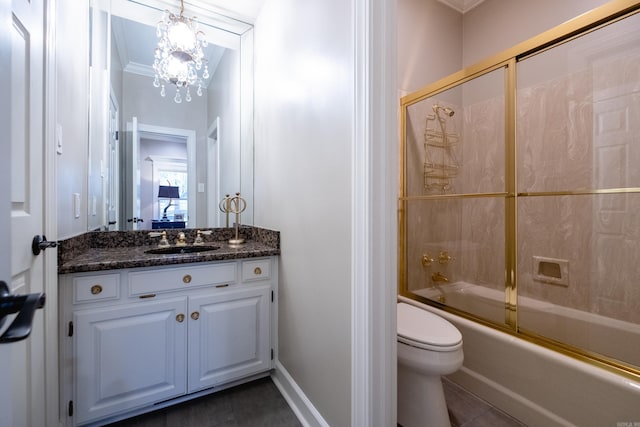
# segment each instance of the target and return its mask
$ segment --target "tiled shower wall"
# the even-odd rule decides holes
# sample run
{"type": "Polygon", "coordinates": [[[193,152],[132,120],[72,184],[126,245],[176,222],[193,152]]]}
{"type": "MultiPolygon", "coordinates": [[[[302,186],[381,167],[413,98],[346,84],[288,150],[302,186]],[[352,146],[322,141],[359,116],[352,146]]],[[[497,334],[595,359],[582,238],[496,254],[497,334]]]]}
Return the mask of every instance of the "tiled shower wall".
{"type": "MultiPolygon", "coordinates": [[[[640,52],[640,48],[628,44],[635,39],[635,46],[640,46],[639,19],[634,17],[636,27],[630,32],[632,21],[615,30],[613,25],[605,34],[594,33],[572,46],[567,46],[564,56],[570,69],[575,61],[578,69],[554,79],[519,88],[517,102],[518,192],[575,192],[640,187],[640,52]],[[616,37],[624,29],[624,37],[616,37]]],[[[640,193],[521,197],[518,201],[518,294],[570,307],[640,324],[640,265],[640,193]],[[568,260],[569,272],[567,286],[550,285],[533,279],[535,255],[568,260]]],[[[559,56],[550,53],[519,64],[518,70],[530,75],[559,56]]]]}
{"type": "MultiPolygon", "coordinates": [[[[640,18],[633,17],[595,33],[518,63],[517,129],[517,187],[519,193],[517,215],[518,295],[640,324],[640,193],[580,194],[602,190],[640,187],[640,29],[640,18]],[[568,262],[566,286],[534,279],[534,255],[568,262]]],[[[476,197],[463,199],[413,200],[407,204],[407,274],[409,290],[435,286],[430,275],[439,270],[453,282],[467,282],[500,290],[504,289],[505,216],[504,199],[500,197],[476,197]],[[446,264],[438,264],[437,259],[440,250],[446,250],[454,259],[446,264]],[[427,267],[421,261],[425,253],[436,260],[427,267]]],[[[460,134],[460,142],[451,148],[460,164],[459,174],[451,180],[453,188],[447,195],[503,192],[505,167],[503,71],[499,69],[482,81],[452,89],[410,106],[407,111],[407,196],[431,195],[423,189],[424,129],[426,114],[431,114],[433,103],[449,106],[456,114],[446,122],[460,134]]]]}

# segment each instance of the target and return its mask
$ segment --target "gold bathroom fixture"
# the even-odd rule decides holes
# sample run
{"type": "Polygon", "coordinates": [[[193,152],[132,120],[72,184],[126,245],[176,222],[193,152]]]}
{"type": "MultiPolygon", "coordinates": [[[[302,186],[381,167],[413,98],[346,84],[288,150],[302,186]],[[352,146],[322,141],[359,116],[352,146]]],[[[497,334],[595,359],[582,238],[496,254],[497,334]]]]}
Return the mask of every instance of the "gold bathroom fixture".
{"type": "Polygon", "coordinates": [[[185,234],[184,232],[180,232],[178,235],[178,237],[176,240],[176,246],[180,247],[181,246],[186,246],[186,239],[185,234]]]}
{"type": "Polygon", "coordinates": [[[229,205],[229,213],[235,213],[235,238],[229,240],[229,245],[232,247],[241,245],[246,241],[239,237],[239,233],[240,215],[246,208],[246,201],[241,197],[239,192],[237,192],[234,198],[230,198],[229,205]]]}
{"type": "Polygon", "coordinates": [[[450,256],[448,252],[449,251],[440,251],[438,258],[438,262],[443,265],[448,264],[450,260],[451,261],[455,260],[455,258],[450,256]]]}
{"type": "Polygon", "coordinates": [[[424,135],[424,158],[423,171],[424,189],[428,191],[439,191],[444,193],[452,189],[450,180],[458,174],[459,164],[452,149],[453,144],[459,143],[459,136],[456,132],[447,131],[447,122],[455,113],[453,109],[436,104],[432,106],[434,114],[427,114],[424,135]]]}
{"type": "Polygon", "coordinates": [[[161,231],[163,232],[152,232],[148,233],[149,237],[153,238],[156,237],[161,237],[160,241],[159,242],[158,247],[161,248],[169,247],[170,245],[167,239],[166,231],[161,231]]]}
{"type": "Polygon", "coordinates": [[[448,283],[449,281],[449,280],[445,275],[440,272],[434,272],[431,277],[434,282],[443,282],[448,283]]]}
{"type": "Polygon", "coordinates": [[[231,208],[230,201],[231,203],[231,198],[229,194],[228,194],[220,201],[219,206],[219,210],[226,215],[226,225],[225,225],[228,229],[229,225],[229,213],[231,212],[231,208]]]}
{"type": "Polygon", "coordinates": [[[423,254],[421,261],[424,268],[429,267],[434,261],[434,259],[427,253],[423,254]]]}
{"type": "Polygon", "coordinates": [[[212,234],[212,230],[197,230],[196,237],[193,244],[195,246],[200,246],[204,245],[204,240],[202,236],[207,235],[207,236],[212,234]]]}

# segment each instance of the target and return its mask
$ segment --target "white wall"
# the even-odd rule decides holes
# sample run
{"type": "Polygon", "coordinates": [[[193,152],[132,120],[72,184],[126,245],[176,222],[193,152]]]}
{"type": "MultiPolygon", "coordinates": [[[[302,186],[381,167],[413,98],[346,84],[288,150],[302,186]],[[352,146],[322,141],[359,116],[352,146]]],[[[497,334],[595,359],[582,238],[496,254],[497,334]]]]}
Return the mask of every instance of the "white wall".
{"type": "MultiPolygon", "coordinates": [[[[219,184],[222,195],[227,194],[233,195],[241,190],[240,183],[240,150],[241,146],[240,131],[240,52],[236,50],[226,49],[213,75],[207,92],[208,100],[208,128],[212,125],[216,117],[220,117],[219,140],[220,163],[221,167],[219,184]]],[[[215,165],[207,165],[203,180],[207,173],[216,173],[215,165]]],[[[218,206],[219,200],[214,202],[211,206],[218,206]]],[[[208,189],[209,194],[213,194],[212,189],[208,189]]]]}
{"type": "Polygon", "coordinates": [[[87,171],[88,149],[88,19],[88,2],[78,2],[74,0],[56,0],[56,52],[57,100],[55,121],[62,126],[63,155],[56,155],[58,239],[62,239],[74,236],[87,231],[87,171]],[[75,218],[73,212],[73,193],[79,193],[81,199],[80,218],[75,218]]]}
{"type": "Polygon", "coordinates": [[[538,0],[534,1],[518,0],[487,0],[479,6],[465,14],[463,20],[463,67],[466,67],[539,34],[607,2],[606,0],[538,0]]]}
{"type": "Polygon", "coordinates": [[[333,426],[350,426],[351,395],[351,297],[351,144],[354,120],[353,101],[354,88],[352,2],[343,0],[267,0],[255,25],[255,165],[255,224],[281,231],[282,252],[280,270],[279,313],[279,361],[328,423],[333,426]]]}

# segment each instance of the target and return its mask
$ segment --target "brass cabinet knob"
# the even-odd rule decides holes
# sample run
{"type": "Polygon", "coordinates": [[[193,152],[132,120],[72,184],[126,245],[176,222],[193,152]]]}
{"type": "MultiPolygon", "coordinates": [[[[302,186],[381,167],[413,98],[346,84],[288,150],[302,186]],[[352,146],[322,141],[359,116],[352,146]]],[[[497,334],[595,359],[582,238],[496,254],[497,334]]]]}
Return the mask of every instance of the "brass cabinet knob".
{"type": "Polygon", "coordinates": [[[199,316],[199,312],[197,311],[196,311],[191,314],[191,318],[194,320],[198,320],[199,316]]]}
{"type": "Polygon", "coordinates": [[[254,272],[255,275],[261,275],[262,273],[262,271],[260,267],[255,267],[254,272]]]}
{"type": "Polygon", "coordinates": [[[96,295],[100,294],[101,293],[103,289],[101,285],[97,284],[91,287],[91,294],[96,295]]]}
{"type": "Polygon", "coordinates": [[[180,323],[184,322],[185,316],[184,314],[179,314],[177,315],[176,316],[176,321],[180,323]]]}
{"type": "Polygon", "coordinates": [[[192,278],[192,276],[188,274],[182,277],[184,278],[182,279],[185,284],[187,284],[191,282],[192,278]]]}

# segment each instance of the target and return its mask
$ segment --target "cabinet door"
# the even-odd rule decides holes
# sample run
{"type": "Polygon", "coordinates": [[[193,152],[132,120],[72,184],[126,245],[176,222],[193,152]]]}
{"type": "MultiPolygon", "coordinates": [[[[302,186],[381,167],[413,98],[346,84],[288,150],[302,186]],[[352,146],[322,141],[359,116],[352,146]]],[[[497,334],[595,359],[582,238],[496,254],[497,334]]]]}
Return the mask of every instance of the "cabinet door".
{"type": "Polygon", "coordinates": [[[271,288],[268,284],[254,287],[220,292],[215,295],[189,297],[189,392],[198,390],[267,370],[271,368],[270,319],[271,288]]]}
{"type": "Polygon", "coordinates": [[[85,310],[74,313],[74,322],[76,326],[75,343],[76,381],[75,400],[75,423],[79,424],[180,395],[186,393],[186,297],[157,301],[148,301],[109,308],[85,310]]]}

